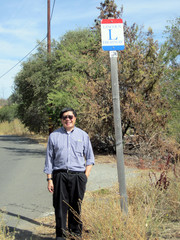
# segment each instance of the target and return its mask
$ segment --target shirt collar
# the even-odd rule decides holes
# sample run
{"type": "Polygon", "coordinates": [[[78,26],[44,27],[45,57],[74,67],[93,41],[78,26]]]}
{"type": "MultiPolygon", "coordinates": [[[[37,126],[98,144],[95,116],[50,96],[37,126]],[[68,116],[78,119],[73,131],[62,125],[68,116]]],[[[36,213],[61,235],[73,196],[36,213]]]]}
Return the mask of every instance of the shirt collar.
{"type": "MultiPolygon", "coordinates": [[[[62,130],[67,133],[67,130],[63,127],[65,126],[62,126],[62,130]]],[[[70,134],[71,133],[75,130],[76,127],[74,126],[75,127],[71,130],[70,134]]]]}

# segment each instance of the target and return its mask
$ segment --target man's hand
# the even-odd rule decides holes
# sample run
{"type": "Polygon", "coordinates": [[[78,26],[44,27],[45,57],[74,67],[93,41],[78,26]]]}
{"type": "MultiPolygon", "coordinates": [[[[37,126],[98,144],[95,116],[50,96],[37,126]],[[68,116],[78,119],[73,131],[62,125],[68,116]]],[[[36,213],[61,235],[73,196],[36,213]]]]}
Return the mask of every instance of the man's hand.
{"type": "Polygon", "coordinates": [[[48,191],[51,193],[55,192],[54,191],[54,186],[52,178],[52,174],[47,174],[48,186],[48,191]]]}
{"type": "Polygon", "coordinates": [[[54,185],[52,180],[48,180],[48,190],[51,194],[52,193],[54,192],[54,185]]]}
{"type": "Polygon", "coordinates": [[[86,169],[85,174],[87,177],[88,178],[90,174],[91,168],[92,170],[92,165],[88,165],[87,167],[86,165],[86,169]]]}

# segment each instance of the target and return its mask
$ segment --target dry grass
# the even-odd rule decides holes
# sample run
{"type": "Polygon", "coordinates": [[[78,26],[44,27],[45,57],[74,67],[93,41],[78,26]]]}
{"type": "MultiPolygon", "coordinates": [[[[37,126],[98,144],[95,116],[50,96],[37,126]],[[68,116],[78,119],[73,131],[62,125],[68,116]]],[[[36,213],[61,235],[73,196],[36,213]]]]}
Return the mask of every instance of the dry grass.
{"type": "Polygon", "coordinates": [[[3,240],[14,240],[15,238],[15,233],[10,232],[8,228],[7,228],[5,224],[3,215],[0,214],[0,239],[3,240]]]}
{"type": "MultiPolygon", "coordinates": [[[[93,192],[86,192],[82,207],[82,219],[84,224],[83,239],[86,240],[144,240],[155,240],[168,239],[178,240],[180,237],[180,222],[179,224],[180,216],[180,179],[174,176],[172,172],[167,174],[169,174],[170,184],[167,190],[161,190],[155,187],[155,184],[151,182],[146,172],[145,174],[137,178],[132,182],[127,184],[129,202],[128,211],[128,215],[125,215],[120,208],[120,197],[118,191],[118,186],[108,189],[103,189],[93,192]]],[[[43,224],[47,224],[51,227],[40,226],[37,230],[37,234],[42,237],[55,237],[55,233],[54,228],[55,224],[53,215],[40,220],[43,224]]]]}
{"type": "Polygon", "coordinates": [[[21,120],[15,119],[14,121],[10,122],[2,122],[0,125],[0,135],[22,135],[20,136],[24,135],[29,134],[29,132],[20,121],[21,120]]]}
{"type": "Polygon", "coordinates": [[[178,239],[180,236],[180,232],[178,232],[178,226],[180,230],[179,222],[180,218],[180,195],[179,191],[180,187],[180,182],[174,177],[172,177],[170,187],[166,190],[159,190],[149,183],[151,182],[144,181],[140,178],[133,185],[128,187],[128,193],[129,201],[128,214],[127,216],[123,214],[120,208],[120,198],[118,192],[118,187],[115,188],[108,191],[101,191],[87,194],[83,206],[83,218],[85,227],[91,232],[87,235],[85,233],[84,239],[88,240],[93,239],[99,240],[112,239],[118,239],[131,240],[137,239],[141,240],[152,239],[178,239]]]}
{"type": "Polygon", "coordinates": [[[48,136],[46,136],[35,134],[32,132],[31,132],[26,128],[24,126],[20,121],[21,120],[15,119],[14,121],[10,122],[4,122],[0,123],[0,135],[11,135],[22,136],[31,138],[35,140],[41,144],[43,144],[46,148],[47,140],[48,136]]]}

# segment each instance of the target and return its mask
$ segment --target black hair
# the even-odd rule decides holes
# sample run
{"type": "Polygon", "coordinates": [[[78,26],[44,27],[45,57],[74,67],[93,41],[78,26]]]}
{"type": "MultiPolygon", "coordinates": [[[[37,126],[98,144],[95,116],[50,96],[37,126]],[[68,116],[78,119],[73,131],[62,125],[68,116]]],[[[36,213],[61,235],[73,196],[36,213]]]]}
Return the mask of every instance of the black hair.
{"type": "Polygon", "coordinates": [[[65,112],[72,111],[75,117],[77,116],[77,115],[76,111],[72,108],[68,107],[64,108],[63,108],[60,113],[60,119],[62,119],[62,117],[65,112]]]}

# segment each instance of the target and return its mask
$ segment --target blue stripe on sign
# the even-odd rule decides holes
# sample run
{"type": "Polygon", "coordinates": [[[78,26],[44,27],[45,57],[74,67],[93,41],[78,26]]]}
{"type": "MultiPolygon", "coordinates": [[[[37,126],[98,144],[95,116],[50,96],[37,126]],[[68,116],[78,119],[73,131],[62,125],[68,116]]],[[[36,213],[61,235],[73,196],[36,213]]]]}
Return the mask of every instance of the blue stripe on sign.
{"type": "Polygon", "coordinates": [[[102,46],[102,49],[105,51],[118,51],[119,50],[120,51],[125,49],[124,45],[120,46],[102,46]]]}

